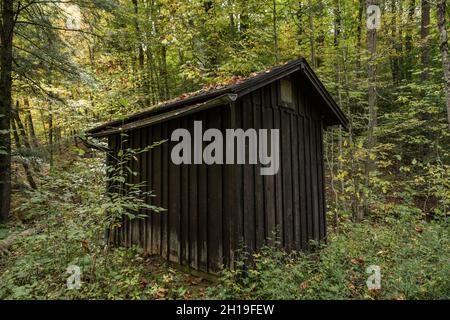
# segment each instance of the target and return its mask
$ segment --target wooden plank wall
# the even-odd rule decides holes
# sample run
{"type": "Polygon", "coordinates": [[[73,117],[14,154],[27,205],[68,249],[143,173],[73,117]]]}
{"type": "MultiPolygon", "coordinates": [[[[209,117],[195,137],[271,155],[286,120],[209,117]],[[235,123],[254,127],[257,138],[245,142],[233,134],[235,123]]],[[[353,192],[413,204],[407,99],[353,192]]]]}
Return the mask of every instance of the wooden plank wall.
{"type": "MultiPolygon", "coordinates": [[[[226,128],[280,128],[280,170],[276,176],[260,176],[260,165],[174,165],[170,160],[170,152],[175,143],[169,142],[140,156],[129,166],[139,174],[128,178],[130,182],[148,181],[144,191],[153,190],[155,196],[147,198],[150,203],[168,209],[164,213],[147,212],[147,219],[124,220],[123,225],[114,234],[115,243],[127,246],[140,244],[148,253],[158,254],[167,259],[205,272],[216,273],[221,265],[232,267],[236,249],[243,244],[252,252],[268,241],[278,240],[287,249],[309,249],[308,239],[321,240],[325,235],[325,211],[322,138],[322,128],[319,115],[315,112],[314,99],[308,95],[312,91],[299,75],[293,77],[294,103],[292,108],[280,107],[279,86],[276,82],[252,92],[237,101],[233,110],[228,106],[212,109],[160,124],[132,131],[122,146],[141,147],[163,139],[170,139],[171,132],[177,128],[187,128],[193,134],[194,120],[202,120],[204,131],[209,128],[220,128],[223,133],[226,128]]],[[[120,148],[121,137],[117,135],[108,140],[115,155],[120,148]]]]}
{"type": "MultiPolygon", "coordinates": [[[[137,160],[129,164],[132,170],[138,172],[138,176],[128,175],[128,181],[133,183],[147,181],[144,191],[153,191],[154,195],[146,200],[150,203],[168,210],[162,213],[147,212],[148,218],[132,220],[124,219],[122,227],[117,230],[114,237],[116,244],[125,246],[140,245],[149,253],[158,254],[167,259],[200,270],[212,273],[217,272],[222,264],[229,266],[231,254],[231,220],[230,199],[233,190],[230,186],[233,180],[231,175],[232,165],[174,165],[170,159],[170,152],[175,143],[170,141],[172,131],[177,128],[187,128],[193,134],[193,125],[195,120],[202,120],[204,131],[209,128],[218,128],[223,130],[227,127],[226,122],[230,121],[229,108],[224,107],[223,112],[209,110],[157,125],[132,131],[124,139],[123,148],[131,147],[136,148],[165,139],[169,141],[149,152],[139,155],[137,160]]],[[[117,135],[109,140],[115,156],[119,149],[121,137],[117,135]]]]}
{"type": "Polygon", "coordinates": [[[325,238],[325,210],[322,135],[322,128],[320,116],[316,111],[314,98],[308,95],[313,90],[298,76],[291,79],[295,82],[294,103],[292,108],[281,107],[279,86],[276,82],[253,92],[239,100],[236,105],[237,121],[236,126],[242,128],[280,128],[280,170],[276,176],[263,176],[259,174],[260,165],[244,165],[237,169],[237,178],[240,198],[235,208],[238,218],[239,239],[250,250],[258,249],[267,239],[278,240],[286,249],[309,250],[309,239],[318,240],[325,238]]]}

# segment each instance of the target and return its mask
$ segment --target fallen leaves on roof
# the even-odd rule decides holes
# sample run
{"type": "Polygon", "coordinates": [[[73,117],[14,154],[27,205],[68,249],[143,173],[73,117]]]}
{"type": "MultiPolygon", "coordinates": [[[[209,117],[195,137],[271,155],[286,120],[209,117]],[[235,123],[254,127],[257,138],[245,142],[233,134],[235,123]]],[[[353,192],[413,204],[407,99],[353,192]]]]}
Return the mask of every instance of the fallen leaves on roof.
{"type": "Polygon", "coordinates": [[[264,71],[258,72],[254,72],[246,76],[232,76],[222,81],[210,84],[204,86],[200,89],[192,92],[184,93],[172,99],[168,100],[159,103],[154,107],[168,104],[203,94],[215,91],[224,89],[232,86],[237,85],[250,79],[272,71],[275,68],[285,64],[280,64],[264,71]]]}

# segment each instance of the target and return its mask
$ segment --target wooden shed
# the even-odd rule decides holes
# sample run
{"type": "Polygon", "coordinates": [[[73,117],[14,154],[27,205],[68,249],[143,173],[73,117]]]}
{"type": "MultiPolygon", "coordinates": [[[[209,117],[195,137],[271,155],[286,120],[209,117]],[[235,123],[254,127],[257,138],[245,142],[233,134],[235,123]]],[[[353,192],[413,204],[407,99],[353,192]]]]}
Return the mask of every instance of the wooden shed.
{"type": "Polygon", "coordinates": [[[128,177],[134,182],[147,181],[147,188],[157,195],[147,200],[168,210],[161,213],[147,212],[147,219],[124,220],[113,236],[115,244],[127,246],[137,244],[150,254],[157,254],[169,260],[199,271],[216,273],[221,266],[232,267],[237,249],[243,246],[251,251],[260,247],[276,233],[279,241],[287,250],[307,250],[310,239],[321,240],[326,235],[324,171],[322,135],[324,128],[331,125],[347,125],[347,119],[305,60],[299,59],[225,86],[219,86],[158,105],[120,120],[110,122],[87,131],[94,137],[107,137],[112,161],[120,148],[121,133],[127,132],[127,147],[140,148],[164,139],[170,140],[160,146],[140,155],[138,160],[131,164],[138,175],[128,177]],[[202,121],[203,129],[216,128],[224,132],[229,128],[279,129],[280,148],[279,152],[280,168],[275,175],[260,175],[261,164],[174,164],[171,160],[171,150],[178,142],[171,141],[171,133],[178,128],[185,128],[194,135],[194,121],[202,121]]]}

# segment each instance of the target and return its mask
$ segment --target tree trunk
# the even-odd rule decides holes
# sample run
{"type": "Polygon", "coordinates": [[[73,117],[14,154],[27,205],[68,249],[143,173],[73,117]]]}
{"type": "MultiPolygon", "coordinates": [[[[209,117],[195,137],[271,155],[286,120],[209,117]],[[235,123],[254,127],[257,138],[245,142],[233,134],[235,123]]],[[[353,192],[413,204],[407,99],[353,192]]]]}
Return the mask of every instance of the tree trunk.
{"type": "Polygon", "coordinates": [[[249,25],[249,11],[248,7],[249,3],[247,1],[243,1],[241,5],[241,11],[239,16],[238,14],[239,22],[238,24],[239,28],[238,30],[241,34],[241,38],[245,39],[247,36],[246,32],[247,32],[249,25]]]}
{"type": "MultiPolygon", "coordinates": [[[[18,133],[23,144],[27,149],[32,150],[34,146],[34,144],[30,143],[25,127],[22,122],[20,117],[19,110],[19,101],[17,101],[17,105],[15,112],[12,113],[12,122],[16,121],[17,125],[18,133]]],[[[39,167],[34,162],[33,164],[33,169],[37,172],[39,171],[39,167]]],[[[29,126],[30,126],[30,122],[33,120],[30,120],[28,125],[29,126]]],[[[31,119],[31,114],[29,114],[30,119],[31,119]]],[[[34,135],[34,130],[32,135],[33,137],[34,135]]]]}
{"type": "MultiPolygon", "coordinates": [[[[376,28],[371,28],[367,30],[367,48],[369,56],[368,67],[368,114],[369,118],[368,122],[367,139],[367,156],[365,166],[365,183],[366,193],[370,187],[370,174],[374,167],[374,163],[371,157],[371,153],[375,144],[375,139],[374,132],[377,125],[377,106],[376,83],[376,55],[377,33],[376,28]]],[[[368,215],[369,207],[368,198],[366,194],[364,201],[364,213],[368,215]]],[[[378,5],[378,0],[367,0],[367,6],[374,5],[378,5]]],[[[361,210],[358,219],[360,221],[363,217],[363,213],[361,210]]]]}
{"type": "Polygon", "coordinates": [[[142,39],[141,30],[139,22],[139,11],[138,0],[132,0],[134,8],[134,15],[135,13],[134,21],[136,36],[138,40],[138,46],[137,44],[138,52],[138,67],[137,78],[138,80],[137,87],[142,92],[138,92],[144,96],[139,99],[145,104],[143,105],[147,106],[151,103],[149,98],[150,94],[148,83],[148,78],[146,77],[145,66],[145,60],[144,49],[142,43],[142,39]]]}
{"type": "Polygon", "coordinates": [[[275,59],[275,63],[278,63],[279,61],[278,43],[277,26],[277,13],[276,0],[273,0],[273,37],[274,47],[275,59]]]}
{"type": "Polygon", "coordinates": [[[37,148],[39,148],[39,142],[36,136],[35,130],[34,127],[34,123],[32,118],[30,106],[28,98],[26,98],[25,97],[24,102],[26,108],[25,110],[26,116],[28,129],[31,143],[32,147],[37,148]]]}
{"type": "Polygon", "coordinates": [[[144,54],[143,47],[141,41],[141,33],[139,23],[139,18],[138,16],[139,12],[138,1],[136,0],[132,0],[134,8],[134,10],[135,18],[134,16],[135,29],[138,41],[138,61],[140,70],[143,70],[144,66],[144,54]]]}
{"type": "Polygon", "coordinates": [[[53,117],[51,107],[50,109],[48,119],[48,141],[49,159],[50,167],[53,167],[53,117]]]}
{"type": "Polygon", "coordinates": [[[12,113],[12,116],[17,124],[17,132],[20,136],[21,140],[23,143],[25,148],[31,149],[31,146],[29,141],[27,135],[25,128],[19,115],[19,102],[17,99],[15,112],[12,113]]]}
{"type": "MultiPolygon", "coordinates": [[[[19,135],[19,131],[22,129],[18,129],[18,126],[16,126],[17,120],[17,114],[15,114],[13,119],[11,119],[11,127],[16,146],[17,150],[22,148],[22,144],[19,135]]],[[[22,162],[22,166],[23,168],[29,184],[32,189],[37,189],[37,186],[35,182],[31,171],[30,168],[27,163],[23,160],[22,162]]],[[[16,112],[17,113],[17,109],[16,112]]]]}
{"type": "Polygon", "coordinates": [[[428,40],[429,33],[430,17],[430,5],[429,0],[422,0],[421,5],[421,59],[422,69],[421,80],[428,80],[429,55],[428,40]]]}
{"type": "Polygon", "coordinates": [[[231,0],[227,0],[228,13],[229,17],[229,21],[230,29],[231,33],[234,33],[235,31],[234,11],[234,6],[232,1],[231,0]]]}
{"type": "Polygon", "coordinates": [[[162,83],[162,99],[166,101],[169,97],[168,75],[167,68],[167,46],[162,44],[161,49],[161,57],[160,72],[160,76],[162,83]]]}
{"type": "Polygon", "coordinates": [[[364,0],[359,0],[358,15],[357,35],[356,44],[356,51],[357,49],[356,56],[356,74],[357,76],[361,75],[361,69],[362,71],[361,64],[361,48],[362,28],[362,21],[364,6],[364,0]]]}
{"type": "MultiPolygon", "coordinates": [[[[343,80],[343,84],[342,88],[345,95],[345,104],[346,108],[344,108],[349,121],[348,126],[349,157],[350,163],[350,175],[353,186],[353,189],[351,197],[351,202],[350,206],[352,210],[352,216],[353,220],[357,220],[360,215],[359,211],[360,209],[360,203],[359,199],[360,189],[359,176],[356,169],[355,162],[354,150],[355,146],[353,142],[353,116],[351,106],[351,98],[350,100],[348,61],[347,57],[348,49],[346,45],[346,38],[345,27],[341,31],[341,35],[343,40],[342,51],[342,62],[343,80]]],[[[361,26],[361,18],[360,21],[359,26],[361,26]]],[[[342,104],[341,107],[345,107],[342,104]]]]}
{"type": "Polygon", "coordinates": [[[444,79],[445,84],[444,85],[446,104],[448,125],[450,130],[450,63],[448,53],[448,39],[446,25],[446,0],[438,0],[437,5],[437,16],[439,33],[441,57],[442,59],[442,64],[444,79]]]}
{"type": "Polygon", "coordinates": [[[400,61],[399,56],[400,58],[399,41],[397,31],[397,15],[396,0],[391,0],[391,38],[392,44],[391,65],[392,81],[395,86],[398,86],[401,79],[400,70],[400,61]]]}
{"type": "Polygon", "coordinates": [[[0,223],[6,222],[9,216],[11,195],[11,150],[10,127],[12,96],[12,48],[14,21],[13,0],[3,0],[2,3],[1,39],[0,58],[0,148],[0,223]]]}
{"type": "Polygon", "coordinates": [[[146,52],[147,60],[146,58],[147,64],[147,77],[149,80],[148,85],[148,89],[151,94],[149,95],[151,96],[150,103],[153,105],[157,103],[159,98],[158,97],[158,90],[157,75],[155,74],[154,57],[152,53],[150,48],[148,48],[146,52]]]}
{"type": "MultiPolygon", "coordinates": [[[[342,20],[341,13],[340,4],[340,0],[335,0],[334,16],[334,44],[336,52],[336,88],[338,96],[338,101],[341,108],[343,104],[342,95],[342,90],[341,67],[340,44],[341,30],[342,26],[341,25],[342,20]]],[[[343,153],[342,144],[342,129],[343,128],[339,127],[338,144],[339,151],[338,164],[338,172],[342,172],[343,167],[342,166],[343,153]]],[[[342,194],[344,191],[344,183],[342,179],[340,182],[340,190],[342,194]]],[[[341,205],[336,207],[340,210],[341,205]]]]}
{"type": "Polygon", "coordinates": [[[315,46],[314,43],[314,34],[313,15],[313,11],[312,0],[308,0],[308,10],[309,28],[310,34],[309,39],[310,39],[311,59],[311,63],[313,68],[315,69],[317,65],[316,64],[315,46]]]}
{"type": "Polygon", "coordinates": [[[408,11],[407,20],[406,34],[405,39],[405,52],[406,56],[404,68],[405,74],[406,79],[411,80],[412,78],[412,71],[414,62],[412,54],[412,38],[413,38],[412,34],[414,31],[414,25],[413,27],[414,19],[414,14],[416,5],[415,0],[410,0],[408,11]]]}

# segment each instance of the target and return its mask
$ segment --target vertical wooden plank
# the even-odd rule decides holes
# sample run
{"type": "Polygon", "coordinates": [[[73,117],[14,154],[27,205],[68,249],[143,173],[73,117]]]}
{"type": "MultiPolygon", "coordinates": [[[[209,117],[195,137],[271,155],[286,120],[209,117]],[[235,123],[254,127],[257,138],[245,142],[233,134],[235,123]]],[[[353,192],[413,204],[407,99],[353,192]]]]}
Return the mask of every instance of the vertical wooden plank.
{"type": "MultiPolygon", "coordinates": [[[[198,204],[198,165],[192,164],[189,167],[189,263],[192,268],[198,269],[198,263],[199,259],[198,250],[199,243],[198,240],[198,215],[199,211],[198,204]]],[[[192,136],[193,136],[193,126],[196,115],[194,115],[188,117],[188,126],[192,136]]]]}
{"type": "MultiPolygon", "coordinates": [[[[154,193],[153,168],[153,150],[151,149],[145,154],[146,160],[146,165],[147,171],[146,178],[147,182],[146,187],[146,191],[154,193]]],[[[149,211],[147,214],[146,223],[146,251],[149,253],[153,253],[153,239],[152,228],[153,212],[149,211]]],[[[153,145],[153,127],[149,126],[146,132],[147,139],[146,146],[153,145]]],[[[147,203],[154,206],[154,197],[150,196],[147,196],[147,203]]]]}
{"type": "Polygon", "coordinates": [[[292,196],[292,189],[291,150],[292,144],[290,140],[291,134],[291,127],[290,113],[286,111],[281,111],[281,115],[282,119],[281,124],[281,143],[283,146],[283,150],[281,154],[282,169],[283,197],[283,214],[284,236],[284,242],[285,246],[288,250],[292,249],[293,239],[293,235],[292,196]]]}
{"type": "MultiPolygon", "coordinates": [[[[133,242],[132,231],[133,222],[131,218],[127,218],[126,223],[126,230],[127,236],[126,234],[127,239],[126,242],[128,247],[132,246],[133,242]]],[[[127,140],[125,148],[128,150],[133,148],[133,132],[129,132],[127,135],[126,140],[127,140]]],[[[133,175],[126,171],[127,173],[127,179],[126,179],[129,184],[134,182],[133,181],[133,175]]],[[[127,165],[132,172],[134,168],[133,161],[128,160],[126,165],[127,165]]],[[[128,193],[129,188],[130,187],[126,187],[128,193]]],[[[128,151],[123,151],[126,152],[128,151]]]]}
{"type": "Polygon", "coordinates": [[[313,236],[313,216],[312,212],[313,208],[312,203],[312,192],[311,169],[311,159],[310,136],[310,119],[306,117],[304,123],[304,130],[305,136],[304,134],[305,148],[305,174],[306,182],[305,180],[306,190],[306,202],[307,234],[307,239],[306,248],[309,249],[309,241],[313,236]]]}
{"type": "MultiPolygon", "coordinates": [[[[222,170],[222,199],[223,197],[222,206],[222,239],[221,239],[223,246],[223,258],[224,268],[231,267],[232,234],[231,230],[232,220],[232,213],[233,207],[232,203],[233,199],[232,193],[234,189],[232,186],[233,181],[232,177],[233,173],[233,165],[227,165],[224,160],[224,165],[221,166],[222,170]]],[[[231,110],[231,106],[229,105],[223,108],[221,112],[223,120],[221,130],[225,135],[226,129],[232,129],[231,110]]],[[[226,154],[226,150],[224,146],[224,158],[226,154]]]]}
{"type": "MultiPolygon", "coordinates": [[[[139,182],[143,182],[141,189],[143,193],[143,199],[145,202],[149,201],[147,196],[145,194],[148,188],[148,179],[147,156],[147,152],[141,152],[138,158],[140,163],[139,166],[139,173],[138,178],[139,182]]],[[[147,252],[147,243],[146,238],[147,234],[146,229],[148,210],[142,209],[141,208],[140,213],[146,217],[139,220],[140,236],[140,244],[144,250],[144,252],[147,252]]],[[[148,140],[148,127],[139,129],[140,137],[140,147],[141,151],[147,146],[148,140]]]]}
{"type": "MultiPolygon", "coordinates": [[[[242,236],[242,201],[241,203],[242,189],[241,170],[240,166],[233,164],[229,164],[224,166],[226,174],[224,174],[224,186],[223,190],[225,194],[224,207],[224,214],[223,218],[224,224],[224,243],[227,243],[228,249],[224,249],[226,253],[227,264],[233,269],[236,256],[235,254],[240,245],[242,236]],[[226,237],[228,233],[228,240],[226,237]]],[[[240,116],[237,110],[237,106],[239,102],[236,103],[232,102],[227,110],[226,115],[225,129],[234,129],[238,127],[238,121],[240,121],[240,116]]],[[[236,155],[236,148],[234,148],[234,152],[236,155]]]]}
{"type": "MultiPolygon", "coordinates": [[[[208,193],[207,197],[208,201],[207,203],[208,211],[207,225],[208,231],[207,235],[208,239],[208,270],[213,273],[218,272],[222,257],[222,196],[222,184],[221,165],[218,164],[207,165],[208,193]]],[[[207,128],[221,128],[221,121],[220,117],[221,115],[216,109],[206,111],[208,124],[204,124],[204,130],[207,128]]]]}
{"type": "MultiPolygon", "coordinates": [[[[122,216],[121,237],[121,244],[126,247],[128,246],[128,234],[127,230],[128,224],[128,218],[124,216],[122,216]]],[[[119,134],[119,146],[118,151],[119,153],[121,149],[123,153],[124,151],[125,153],[127,142],[127,137],[122,134],[119,134]]],[[[128,175],[125,176],[125,181],[128,181],[128,175]]],[[[123,189],[127,188],[123,185],[119,186],[123,189]]],[[[120,194],[122,194],[126,191],[121,190],[123,191],[120,191],[120,194]]],[[[119,158],[118,156],[118,160],[120,160],[119,158]]]]}
{"type": "Polygon", "coordinates": [[[310,138],[311,144],[311,156],[312,188],[311,190],[312,194],[313,208],[312,206],[313,222],[313,236],[315,240],[319,240],[319,201],[318,192],[319,194],[318,185],[318,165],[317,152],[316,150],[318,145],[316,131],[317,133],[316,126],[316,121],[311,118],[310,138]]]}
{"type": "MultiPolygon", "coordinates": [[[[276,231],[276,221],[275,217],[276,213],[275,206],[275,179],[276,175],[267,175],[263,177],[264,183],[264,190],[265,226],[265,237],[272,240],[276,231]]],[[[274,129],[273,118],[273,110],[271,104],[270,87],[264,87],[263,103],[262,114],[262,127],[268,130],[274,129]]],[[[271,136],[269,133],[268,138],[268,150],[272,150],[271,140],[271,136]]],[[[280,174],[280,170],[277,174],[280,174]]]]}
{"type": "MultiPolygon", "coordinates": [[[[265,192],[263,182],[264,184],[263,177],[260,173],[261,165],[258,159],[258,164],[253,166],[254,170],[254,174],[255,214],[255,242],[256,248],[260,248],[264,244],[265,236],[265,214],[264,203],[265,205],[264,196],[265,192]]],[[[257,89],[259,90],[254,91],[252,95],[253,123],[253,127],[256,131],[258,136],[258,143],[259,141],[259,130],[262,126],[262,106],[261,101],[262,89],[257,89]]],[[[259,145],[258,148],[259,151],[259,145]]]]}
{"type": "MultiPolygon", "coordinates": [[[[139,184],[143,179],[142,172],[142,154],[137,154],[134,163],[134,168],[135,174],[133,177],[135,184],[139,184]]],[[[141,226],[143,221],[140,217],[136,217],[134,223],[134,232],[135,244],[143,248],[142,235],[142,230],[141,226]]],[[[134,149],[138,152],[142,149],[142,129],[135,130],[135,136],[134,149]]],[[[143,213],[140,209],[137,213],[143,213]]]]}
{"type": "MultiPolygon", "coordinates": [[[[236,235],[235,237],[236,241],[236,249],[242,249],[243,246],[245,246],[245,240],[244,235],[245,231],[244,226],[244,181],[244,165],[233,165],[235,171],[235,175],[236,197],[236,212],[235,217],[236,225],[235,229],[236,235]]],[[[243,120],[242,113],[243,103],[241,99],[235,103],[234,114],[235,128],[243,128],[243,120]]],[[[236,163],[236,154],[237,148],[235,148],[235,158],[234,163],[236,163]]]]}
{"type": "Polygon", "coordinates": [[[325,197],[324,172],[323,149],[322,125],[321,120],[317,127],[317,141],[318,145],[317,150],[318,166],[319,184],[318,182],[319,188],[319,210],[320,232],[319,236],[321,240],[325,237],[326,229],[326,208],[325,197]]]}
{"type": "Polygon", "coordinates": [[[305,160],[306,156],[305,143],[305,138],[304,117],[299,115],[298,122],[298,148],[299,156],[298,160],[299,166],[299,185],[300,207],[300,228],[301,248],[305,250],[307,247],[307,217],[308,213],[307,208],[307,202],[306,179],[306,164],[305,160]]]}
{"type": "Polygon", "coordinates": [[[298,160],[302,155],[299,154],[298,147],[298,115],[294,113],[291,117],[291,143],[292,151],[291,155],[292,171],[292,187],[293,209],[293,249],[297,250],[301,250],[300,225],[300,202],[299,179],[299,170],[298,166],[299,164],[298,160]]]}
{"type": "MultiPolygon", "coordinates": [[[[162,197],[162,153],[163,149],[162,145],[157,147],[152,150],[152,163],[153,183],[153,187],[155,195],[153,198],[154,204],[161,208],[163,206],[162,197]]],[[[157,254],[162,254],[161,247],[161,231],[162,229],[161,224],[162,216],[167,214],[164,212],[160,213],[156,212],[152,214],[152,253],[157,254]]],[[[153,142],[158,142],[162,140],[161,130],[161,126],[162,125],[158,124],[153,127],[153,142]]]]}
{"type": "MultiPolygon", "coordinates": [[[[197,165],[199,170],[198,175],[198,203],[199,207],[198,214],[198,251],[199,257],[198,266],[199,270],[207,272],[208,270],[208,208],[207,204],[208,194],[208,180],[207,165],[202,162],[202,164],[197,165]]],[[[201,112],[198,118],[202,123],[204,128],[207,121],[207,117],[205,112],[201,112]]],[[[202,151],[204,147],[204,143],[202,149],[202,151]]]]}
{"type": "MultiPolygon", "coordinates": [[[[123,217],[121,219],[121,224],[119,232],[119,240],[121,245],[126,246],[126,230],[125,232],[126,226],[126,219],[127,218],[123,217]]],[[[117,162],[118,160],[118,152],[123,149],[123,137],[119,134],[118,134],[116,139],[117,145],[116,154],[117,158],[117,162]]]]}
{"type": "MultiPolygon", "coordinates": [[[[115,140],[116,135],[110,135],[112,136],[108,136],[108,147],[110,150],[106,155],[106,165],[107,169],[113,167],[115,162],[114,160],[115,154],[116,143],[115,140]]],[[[109,244],[113,245],[117,244],[115,238],[116,234],[115,229],[113,229],[109,228],[106,232],[106,240],[109,244]]],[[[109,192],[110,193],[114,192],[115,188],[111,180],[112,175],[111,173],[107,171],[107,179],[106,188],[107,196],[109,196],[109,192]]],[[[108,214],[110,213],[105,213],[108,214]]]]}
{"type": "MultiPolygon", "coordinates": [[[[162,144],[162,204],[163,208],[169,210],[169,172],[170,168],[169,164],[170,158],[169,141],[162,144]]],[[[169,214],[167,210],[161,217],[161,256],[168,260],[169,256],[169,239],[168,235],[169,227],[168,219],[169,214]]],[[[171,139],[168,135],[168,126],[167,122],[161,124],[162,130],[162,139],[171,139]]]]}
{"type": "MultiPolygon", "coordinates": [[[[189,164],[182,164],[181,167],[181,216],[180,233],[181,244],[180,248],[181,252],[181,263],[184,265],[189,265],[189,251],[190,247],[189,243],[189,239],[190,229],[189,231],[190,223],[189,210],[190,206],[189,191],[190,185],[189,164]]],[[[185,116],[185,118],[181,119],[181,127],[188,130],[188,120],[185,116]]]]}
{"type": "Polygon", "coordinates": [[[280,110],[277,103],[278,99],[278,88],[275,83],[272,83],[271,88],[271,97],[273,110],[273,114],[274,128],[280,130],[280,146],[279,150],[280,156],[280,166],[278,174],[275,177],[275,198],[274,196],[276,213],[275,217],[277,232],[277,241],[278,239],[283,246],[284,244],[284,234],[283,211],[283,192],[282,187],[283,165],[283,157],[284,147],[282,141],[282,129],[283,131],[281,120],[280,110]]]}
{"type": "MultiPolygon", "coordinates": [[[[138,218],[135,216],[130,222],[130,233],[131,245],[138,245],[139,239],[139,230],[138,226],[139,222],[138,218]]],[[[130,183],[134,185],[139,181],[137,181],[138,167],[139,165],[137,160],[133,158],[130,161],[130,168],[132,173],[130,175],[130,183]]],[[[139,135],[137,130],[134,130],[129,133],[130,135],[130,148],[134,150],[139,149],[139,135]]],[[[138,214],[138,212],[133,212],[134,216],[138,214]]]]}
{"type": "MultiPolygon", "coordinates": [[[[244,200],[244,234],[245,244],[248,250],[252,251],[255,250],[255,200],[254,177],[254,165],[249,164],[249,143],[247,138],[245,144],[246,156],[246,160],[243,166],[244,200]]],[[[251,99],[251,95],[243,97],[242,111],[243,127],[244,131],[253,127],[253,113],[251,99]]]]}
{"type": "MultiPolygon", "coordinates": [[[[181,212],[180,208],[181,198],[181,170],[180,165],[175,165],[171,159],[170,154],[173,147],[177,142],[169,142],[168,155],[167,160],[169,168],[168,207],[168,249],[169,261],[180,262],[180,246],[181,242],[180,235],[180,216],[181,212]]],[[[180,119],[174,119],[168,122],[168,132],[167,137],[170,139],[172,132],[180,127],[180,119]]]]}

